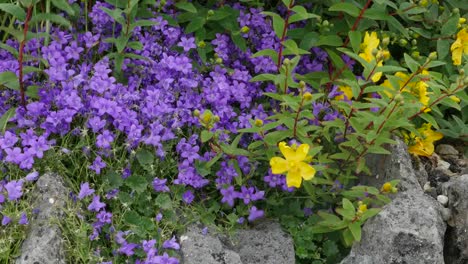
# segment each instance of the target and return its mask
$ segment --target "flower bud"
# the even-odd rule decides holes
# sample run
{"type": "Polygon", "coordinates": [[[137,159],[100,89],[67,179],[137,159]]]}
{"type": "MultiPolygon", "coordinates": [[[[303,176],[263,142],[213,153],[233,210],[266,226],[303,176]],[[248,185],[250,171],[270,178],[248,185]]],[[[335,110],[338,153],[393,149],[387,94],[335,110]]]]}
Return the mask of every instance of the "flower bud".
{"type": "Polygon", "coordinates": [[[250,30],[251,29],[247,26],[243,26],[241,29],[241,32],[244,33],[248,33],[250,30]]]}
{"type": "Polygon", "coordinates": [[[200,111],[197,109],[193,111],[193,114],[195,117],[199,117],[200,115],[200,111]]]}
{"type": "Polygon", "coordinates": [[[283,62],[284,65],[290,65],[291,63],[290,59],[286,58],[285,58],[283,62]]]}
{"type": "Polygon", "coordinates": [[[415,60],[416,58],[416,60],[420,58],[420,52],[418,51],[413,51],[411,55],[415,60]]]}
{"type": "Polygon", "coordinates": [[[435,52],[431,52],[428,57],[428,59],[433,60],[437,59],[438,54],[436,53],[438,52],[433,51],[435,52]]]}
{"type": "Polygon", "coordinates": [[[462,76],[466,75],[465,74],[465,70],[463,68],[459,70],[459,74],[462,76]]]}
{"type": "Polygon", "coordinates": [[[329,21],[328,20],[324,20],[322,23],[322,24],[324,27],[328,27],[329,25],[329,21]]]}
{"type": "Polygon", "coordinates": [[[214,122],[219,122],[220,121],[220,117],[217,115],[215,115],[213,119],[214,122]]]}
{"type": "Polygon", "coordinates": [[[404,46],[403,47],[407,45],[408,43],[409,42],[405,39],[400,39],[399,42],[400,46],[404,46]]]}
{"type": "Polygon", "coordinates": [[[373,49],[372,52],[372,56],[376,57],[379,52],[377,49],[373,49]]]}
{"type": "Polygon", "coordinates": [[[417,40],[415,39],[414,38],[411,42],[412,45],[415,46],[417,45],[417,40]]]}
{"type": "Polygon", "coordinates": [[[390,38],[389,37],[385,37],[384,39],[383,37],[382,44],[384,47],[388,46],[390,42],[390,38]]]}
{"type": "Polygon", "coordinates": [[[223,63],[223,59],[218,57],[219,58],[216,58],[215,62],[218,64],[222,64],[223,63]]]}
{"type": "Polygon", "coordinates": [[[453,95],[449,97],[450,99],[456,103],[459,103],[461,101],[460,98],[456,97],[458,96],[453,95]]]}
{"type": "Polygon", "coordinates": [[[468,77],[467,77],[462,81],[466,84],[468,84],[468,77]]]}
{"type": "Polygon", "coordinates": [[[395,101],[396,101],[401,104],[403,104],[404,100],[404,98],[401,93],[399,93],[395,95],[395,101]]]}
{"type": "Polygon", "coordinates": [[[299,87],[302,89],[304,89],[306,85],[304,81],[300,81],[299,83],[299,87]]]}
{"type": "Polygon", "coordinates": [[[255,126],[259,127],[263,126],[263,121],[260,119],[256,119],[254,122],[255,126]]]}
{"type": "Polygon", "coordinates": [[[460,12],[459,8],[454,8],[453,10],[452,8],[452,12],[455,14],[459,14],[460,12]]]}
{"type": "Polygon", "coordinates": [[[198,42],[198,47],[203,48],[207,47],[206,46],[206,44],[203,40],[198,42]]]}
{"type": "Polygon", "coordinates": [[[303,97],[305,101],[309,101],[312,100],[312,96],[313,97],[311,93],[309,92],[305,92],[307,93],[304,93],[303,97]]]}
{"type": "Polygon", "coordinates": [[[208,10],[207,15],[209,16],[213,16],[214,15],[214,11],[212,10],[208,10]]]}

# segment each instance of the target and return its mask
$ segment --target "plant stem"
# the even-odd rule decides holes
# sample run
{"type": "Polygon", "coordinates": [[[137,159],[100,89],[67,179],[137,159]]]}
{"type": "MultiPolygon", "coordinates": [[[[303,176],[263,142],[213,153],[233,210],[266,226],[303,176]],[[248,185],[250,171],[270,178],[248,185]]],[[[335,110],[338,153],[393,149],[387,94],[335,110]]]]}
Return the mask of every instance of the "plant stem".
{"type": "Polygon", "coordinates": [[[286,7],[288,8],[287,11],[285,19],[285,21],[282,34],[280,41],[280,45],[278,55],[278,57],[277,66],[279,72],[281,64],[282,59],[283,47],[283,43],[286,37],[287,31],[287,29],[289,25],[289,19],[291,12],[291,10],[294,5],[294,0],[291,0],[290,4],[286,7]]]}
{"type": "Polygon", "coordinates": [[[297,125],[299,117],[299,115],[302,109],[304,102],[304,96],[302,96],[301,102],[296,113],[295,120],[294,118],[293,134],[293,138],[296,138],[297,132],[297,125]]]}
{"type": "MultiPolygon", "coordinates": [[[[364,13],[369,7],[372,2],[372,0],[368,0],[364,6],[361,10],[351,29],[351,32],[356,30],[360,21],[362,18],[364,13]]],[[[349,44],[350,38],[349,40],[349,35],[348,35],[343,45],[343,47],[345,47],[349,44]]]]}
{"type": "Polygon", "coordinates": [[[29,22],[31,18],[32,15],[33,5],[32,5],[28,7],[27,11],[27,15],[24,23],[23,34],[23,38],[20,44],[19,51],[18,61],[19,69],[19,85],[21,97],[21,102],[22,106],[26,109],[25,91],[24,87],[23,76],[23,59],[24,47],[26,43],[27,39],[26,40],[28,30],[29,22]]]}

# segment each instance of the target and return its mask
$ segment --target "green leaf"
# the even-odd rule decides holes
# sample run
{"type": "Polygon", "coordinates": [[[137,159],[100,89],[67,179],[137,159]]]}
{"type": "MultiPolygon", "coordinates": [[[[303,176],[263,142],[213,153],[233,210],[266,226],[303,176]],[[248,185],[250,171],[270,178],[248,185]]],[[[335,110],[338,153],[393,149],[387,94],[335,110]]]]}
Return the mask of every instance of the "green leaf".
{"type": "Polygon", "coordinates": [[[114,171],[110,171],[103,177],[105,182],[108,183],[104,186],[108,189],[106,190],[117,189],[121,186],[122,186],[123,182],[122,176],[114,171]]]}
{"type": "Polygon", "coordinates": [[[441,34],[445,36],[455,34],[457,31],[457,26],[459,22],[459,18],[460,18],[459,14],[455,14],[448,19],[446,23],[444,23],[441,29],[441,34]]]}
{"type": "Polygon", "coordinates": [[[244,38],[240,35],[240,32],[232,32],[231,34],[231,38],[235,45],[243,51],[245,51],[247,48],[246,42],[244,38]]]}
{"type": "Polygon", "coordinates": [[[316,44],[316,46],[331,46],[338,47],[343,45],[343,41],[342,40],[339,36],[335,35],[321,35],[319,38],[319,39],[316,44]]]}
{"type": "Polygon", "coordinates": [[[19,6],[14,4],[6,3],[1,3],[0,6],[0,10],[10,14],[15,17],[20,21],[24,21],[26,17],[26,14],[24,10],[19,6]]]}
{"type": "Polygon", "coordinates": [[[185,2],[179,2],[175,4],[176,7],[183,10],[193,13],[197,13],[197,10],[193,4],[189,2],[183,1],[185,2]]]}
{"type": "Polygon", "coordinates": [[[210,140],[214,135],[214,133],[206,130],[202,130],[204,131],[201,131],[201,139],[202,143],[204,143],[210,140]]]}
{"type": "Polygon", "coordinates": [[[345,229],[347,230],[344,230],[342,234],[343,236],[343,240],[346,247],[351,247],[354,241],[354,237],[349,229],[345,229]]]}
{"type": "Polygon", "coordinates": [[[141,222],[141,217],[137,212],[133,211],[127,211],[124,215],[124,217],[125,223],[136,226],[139,226],[141,222]]]}
{"type": "Polygon", "coordinates": [[[277,62],[278,60],[278,54],[275,50],[269,49],[263,49],[265,50],[261,50],[252,55],[252,58],[254,58],[262,56],[268,56],[274,61],[272,62],[277,62]]]}
{"type": "Polygon", "coordinates": [[[195,16],[187,26],[185,30],[186,33],[191,33],[196,31],[201,28],[202,28],[206,21],[204,18],[199,16],[195,16]]]}
{"type": "Polygon", "coordinates": [[[410,69],[412,73],[416,73],[420,66],[420,64],[416,61],[409,55],[405,53],[404,56],[405,62],[410,69]]]}
{"type": "Polygon", "coordinates": [[[59,9],[64,11],[67,12],[68,15],[73,16],[75,15],[75,12],[71,5],[69,4],[67,0],[54,0],[50,2],[59,9]]]}
{"type": "Polygon", "coordinates": [[[378,214],[381,210],[380,208],[371,208],[367,210],[366,210],[361,217],[361,221],[364,221],[378,214]]]}
{"type": "Polygon", "coordinates": [[[260,74],[256,76],[254,76],[251,80],[250,78],[250,82],[267,81],[275,81],[277,77],[277,75],[271,74],[260,74]]]}
{"type": "Polygon", "coordinates": [[[354,52],[357,53],[358,53],[360,49],[361,37],[361,32],[359,31],[350,31],[348,34],[350,41],[352,47],[354,52]]]}
{"type": "Polygon", "coordinates": [[[37,13],[39,14],[35,14],[31,19],[29,23],[32,25],[33,24],[38,23],[43,21],[47,21],[47,20],[58,25],[63,26],[67,28],[71,28],[71,23],[65,18],[64,17],[57,14],[47,13],[37,13]]]}
{"type": "Polygon", "coordinates": [[[353,222],[355,223],[351,223],[348,227],[351,232],[353,236],[355,241],[360,241],[361,239],[361,226],[359,222],[353,222]]]}
{"type": "Polygon", "coordinates": [[[312,18],[318,18],[319,16],[317,15],[308,13],[306,9],[302,6],[298,5],[295,5],[291,10],[296,13],[294,14],[291,16],[290,16],[288,21],[290,24],[299,21],[306,20],[312,18]]]}
{"type": "Polygon", "coordinates": [[[402,34],[407,38],[409,38],[410,37],[407,30],[395,17],[391,16],[389,16],[386,21],[388,22],[391,31],[392,29],[392,27],[397,31],[402,34]]]}
{"type": "Polygon", "coordinates": [[[2,133],[3,134],[5,133],[7,125],[9,121],[16,113],[16,106],[15,108],[11,108],[4,113],[0,118],[0,130],[2,133]]]}
{"type": "Polygon", "coordinates": [[[273,28],[275,33],[278,38],[282,39],[283,35],[283,31],[285,30],[285,23],[284,19],[277,14],[272,12],[261,12],[264,14],[272,17],[273,28]]]}
{"type": "Polygon", "coordinates": [[[450,49],[450,44],[449,40],[445,39],[438,39],[437,42],[437,50],[438,58],[439,60],[443,60],[449,53],[450,49]]]}
{"type": "Polygon", "coordinates": [[[141,166],[142,165],[144,167],[149,165],[153,163],[154,161],[154,154],[151,152],[145,149],[141,149],[137,151],[136,156],[137,159],[141,166]]]}
{"type": "Polygon", "coordinates": [[[14,72],[9,71],[5,71],[5,72],[0,73],[0,85],[2,85],[14,90],[19,90],[19,82],[18,78],[14,72]]]}
{"type": "Polygon", "coordinates": [[[342,200],[343,205],[343,209],[350,211],[355,212],[355,210],[354,206],[348,199],[344,198],[342,200]]]}
{"type": "Polygon", "coordinates": [[[158,195],[154,203],[162,209],[167,210],[172,209],[172,201],[170,197],[167,193],[162,193],[158,195]]]}
{"type": "Polygon", "coordinates": [[[128,42],[127,46],[132,49],[137,50],[141,50],[143,49],[143,45],[140,42],[136,41],[131,41],[133,42],[128,42]]]}
{"type": "Polygon", "coordinates": [[[142,193],[147,189],[148,183],[145,177],[143,176],[135,175],[131,175],[130,177],[125,180],[125,185],[126,185],[131,188],[130,189],[135,191],[138,193],[142,193]]]}
{"type": "Polygon", "coordinates": [[[360,11],[360,9],[356,6],[353,4],[344,2],[340,2],[332,5],[328,10],[331,11],[340,12],[344,12],[354,17],[356,17],[359,15],[360,11]]]}
{"type": "Polygon", "coordinates": [[[121,9],[117,8],[111,10],[111,9],[104,7],[100,7],[101,11],[102,10],[111,17],[117,22],[123,26],[127,25],[126,24],[126,22],[123,16],[122,15],[123,11],[121,9]]]}

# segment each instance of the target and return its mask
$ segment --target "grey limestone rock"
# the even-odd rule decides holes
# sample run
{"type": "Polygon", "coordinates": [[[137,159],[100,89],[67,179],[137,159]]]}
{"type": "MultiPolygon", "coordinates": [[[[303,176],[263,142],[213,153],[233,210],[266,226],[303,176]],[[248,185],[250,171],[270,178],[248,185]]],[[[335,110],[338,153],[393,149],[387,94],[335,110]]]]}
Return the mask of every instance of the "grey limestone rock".
{"type": "Polygon", "coordinates": [[[444,264],[444,259],[443,254],[446,225],[440,213],[441,207],[435,200],[418,190],[411,190],[400,194],[375,217],[367,221],[363,228],[361,241],[354,244],[349,255],[340,263],[345,264],[388,263],[397,264],[444,264]]]}
{"type": "Polygon", "coordinates": [[[26,240],[23,242],[21,250],[22,254],[16,260],[16,264],[65,264],[65,256],[63,248],[63,243],[60,227],[53,223],[53,219],[62,217],[62,208],[64,208],[68,193],[63,181],[59,175],[51,173],[46,173],[39,178],[36,184],[36,187],[32,194],[33,200],[33,206],[38,212],[31,220],[26,240]]]}
{"type": "Polygon", "coordinates": [[[446,263],[461,264],[468,263],[468,174],[465,174],[453,179],[442,186],[443,193],[447,195],[449,200],[448,207],[452,213],[448,223],[450,227],[446,235],[446,263]]]}
{"type": "Polygon", "coordinates": [[[240,230],[237,238],[238,246],[236,247],[241,257],[242,263],[247,264],[291,264],[295,263],[294,243],[291,237],[282,230],[279,223],[271,221],[262,221],[252,229],[240,230]]]}
{"type": "Polygon", "coordinates": [[[237,253],[227,248],[216,235],[211,232],[204,234],[201,228],[195,225],[191,225],[188,229],[180,238],[181,243],[181,252],[183,259],[183,263],[188,264],[198,264],[202,263],[207,264],[242,264],[240,257],[237,253]]]}
{"type": "Polygon", "coordinates": [[[287,264],[291,264],[295,263],[294,244],[292,238],[283,231],[277,222],[267,221],[263,221],[250,229],[240,230],[230,238],[222,237],[214,232],[203,233],[201,228],[195,225],[190,226],[186,232],[180,237],[183,259],[182,263],[189,264],[287,264]]]}
{"type": "Polygon", "coordinates": [[[372,174],[371,176],[363,175],[359,177],[361,184],[373,186],[378,188],[386,182],[391,180],[400,179],[401,181],[398,187],[399,191],[414,190],[422,190],[422,186],[424,186],[424,182],[419,182],[414,170],[411,159],[408,153],[407,148],[404,142],[398,138],[396,138],[397,144],[388,147],[388,150],[392,153],[389,155],[373,154],[366,156],[366,161],[372,174]]]}

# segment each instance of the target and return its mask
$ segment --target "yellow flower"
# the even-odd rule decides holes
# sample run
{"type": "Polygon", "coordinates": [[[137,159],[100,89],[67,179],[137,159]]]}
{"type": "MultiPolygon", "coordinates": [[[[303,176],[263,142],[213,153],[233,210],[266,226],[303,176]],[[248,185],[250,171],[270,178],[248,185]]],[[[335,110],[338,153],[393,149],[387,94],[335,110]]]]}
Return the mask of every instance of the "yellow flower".
{"type": "Polygon", "coordinates": [[[443,134],[438,132],[433,131],[430,124],[427,123],[417,130],[421,133],[422,137],[416,137],[412,132],[410,137],[414,138],[414,142],[408,149],[409,152],[416,155],[428,157],[432,155],[434,151],[434,147],[433,142],[442,139],[443,134]]]}
{"type": "Polygon", "coordinates": [[[345,96],[349,101],[352,97],[353,96],[351,87],[347,86],[340,86],[338,87],[339,91],[343,92],[343,94],[335,97],[336,100],[344,100],[345,96]]]}
{"type": "Polygon", "coordinates": [[[468,54],[468,32],[466,28],[462,28],[457,34],[457,38],[455,42],[451,45],[452,58],[454,66],[455,65],[459,65],[461,64],[462,54],[468,54]]]}
{"type": "Polygon", "coordinates": [[[366,204],[360,204],[358,208],[358,213],[362,214],[363,213],[368,209],[366,204]]]}
{"type": "MultiPolygon", "coordinates": [[[[363,52],[358,55],[368,62],[375,60],[377,60],[377,67],[382,66],[383,64],[383,59],[386,59],[390,57],[390,53],[386,50],[379,49],[380,40],[379,39],[376,32],[370,32],[372,33],[366,32],[364,38],[363,42],[362,42],[360,47],[363,52]]],[[[382,72],[375,72],[371,78],[373,82],[379,81],[382,76],[382,72]]]]}
{"type": "MultiPolygon", "coordinates": [[[[429,99],[430,101],[429,94],[430,94],[427,90],[429,86],[427,83],[422,80],[418,80],[407,83],[410,77],[408,74],[402,72],[398,72],[394,75],[399,78],[398,82],[400,87],[401,92],[405,92],[410,93],[416,97],[424,106],[420,109],[424,109],[424,112],[428,112],[432,109],[426,107],[429,105],[429,99]],[[405,86],[402,90],[402,88],[405,84],[405,86]]],[[[387,78],[381,85],[390,89],[384,90],[384,93],[391,98],[395,93],[396,95],[395,89],[391,84],[387,78]]],[[[423,70],[422,73],[424,76],[429,74],[427,70],[423,70]]]]}
{"type": "Polygon", "coordinates": [[[391,192],[392,188],[392,187],[391,183],[387,182],[385,183],[384,183],[381,189],[381,192],[386,193],[391,192]]]}
{"type": "Polygon", "coordinates": [[[296,148],[287,146],[285,142],[279,142],[279,148],[281,152],[285,158],[277,157],[271,158],[270,163],[272,173],[277,174],[282,174],[287,172],[286,178],[286,182],[288,187],[294,187],[299,188],[302,182],[302,179],[309,180],[313,178],[316,172],[316,170],[310,165],[305,162],[309,157],[308,154],[310,146],[307,144],[302,144],[296,148]]]}

